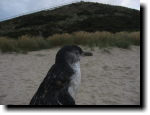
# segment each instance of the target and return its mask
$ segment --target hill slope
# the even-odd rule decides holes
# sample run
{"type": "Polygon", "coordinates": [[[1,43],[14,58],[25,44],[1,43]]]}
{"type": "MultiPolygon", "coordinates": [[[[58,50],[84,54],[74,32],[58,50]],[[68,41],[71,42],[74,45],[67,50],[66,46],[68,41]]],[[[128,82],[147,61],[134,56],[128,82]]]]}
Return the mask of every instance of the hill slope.
{"type": "Polygon", "coordinates": [[[9,20],[1,22],[0,23],[0,36],[18,37],[19,36],[26,34],[35,36],[40,35],[44,36],[45,37],[52,35],[56,33],[66,33],[64,32],[70,33],[76,31],[86,31],[90,32],[99,31],[108,31],[112,32],[127,31],[139,31],[140,29],[140,11],[127,8],[124,7],[107,5],[97,3],[87,2],[78,2],[80,3],[75,3],[68,5],[62,6],[58,8],[51,10],[45,10],[38,12],[22,16],[9,20]]]}

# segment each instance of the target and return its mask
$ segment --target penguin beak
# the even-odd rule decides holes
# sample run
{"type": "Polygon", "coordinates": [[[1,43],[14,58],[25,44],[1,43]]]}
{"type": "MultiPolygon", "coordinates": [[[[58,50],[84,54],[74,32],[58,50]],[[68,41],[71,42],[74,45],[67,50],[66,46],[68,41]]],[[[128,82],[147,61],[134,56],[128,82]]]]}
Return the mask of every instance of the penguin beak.
{"type": "Polygon", "coordinates": [[[93,53],[89,52],[84,52],[80,55],[85,56],[93,56],[93,53]]]}

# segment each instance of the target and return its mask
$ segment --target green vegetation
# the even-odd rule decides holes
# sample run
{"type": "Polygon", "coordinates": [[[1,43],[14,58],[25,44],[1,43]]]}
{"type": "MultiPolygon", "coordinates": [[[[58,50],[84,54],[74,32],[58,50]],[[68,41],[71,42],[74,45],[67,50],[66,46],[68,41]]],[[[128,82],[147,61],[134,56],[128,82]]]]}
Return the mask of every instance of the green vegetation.
{"type": "Polygon", "coordinates": [[[136,31],[140,31],[140,11],[123,7],[118,6],[114,6],[97,3],[89,2],[80,2],[78,3],[74,3],[72,4],[59,7],[52,10],[45,10],[38,12],[22,16],[9,20],[1,22],[0,23],[0,36],[10,37],[14,39],[24,35],[33,36],[41,36],[45,38],[46,38],[55,34],[70,33],[78,31],[94,32],[99,31],[119,32],[124,31],[132,32],[136,31]]]}
{"type": "Polygon", "coordinates": [[[25,52],[38,50],[43,49],[53,48],[59,46],[61,46],[69,44],[74,44],[78,45],[87,46],[91,48],[96,47],[102,48],[109,47],[130,48],[129,47],[132,45],[140,45],[140,32],[120,32],[116,33],[106,32],[87,32],[82,31],[78,32],[75,32],[70,34],[66,33],[62,34],[56,34],[52,36],[50,36],[45,39],[41,37],[33,37],[26,35],[22,36],[17,39],[8,38],[4,37],[0,37],[0,50],[3,52],[25,52]]]}

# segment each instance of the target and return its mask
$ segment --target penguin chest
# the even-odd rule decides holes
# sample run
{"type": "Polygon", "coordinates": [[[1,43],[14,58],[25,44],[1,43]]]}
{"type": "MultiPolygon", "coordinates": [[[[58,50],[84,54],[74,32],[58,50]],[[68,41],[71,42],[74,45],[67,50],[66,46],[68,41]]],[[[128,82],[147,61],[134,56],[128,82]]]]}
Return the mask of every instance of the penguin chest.
{"type": "Polygon", "coordinates": [[[74,69],[74,73],[71,77],[71,79],[68,90],[69,94],[75,99],[75,98],[77,91],[79,88],[81,80],[81,76],[80,67],[80,63],[76,63],[72,65],[73,71],[74,69]]]}

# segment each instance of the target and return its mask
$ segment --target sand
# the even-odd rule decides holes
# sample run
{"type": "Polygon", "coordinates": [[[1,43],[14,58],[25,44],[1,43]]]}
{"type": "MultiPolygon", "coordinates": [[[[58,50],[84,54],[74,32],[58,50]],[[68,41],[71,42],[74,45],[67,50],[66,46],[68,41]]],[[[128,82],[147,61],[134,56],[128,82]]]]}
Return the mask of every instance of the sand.
{"type": "MultiPolygon", "coordinates": [[[[93,52],[93,56],[86,57],[82,57],[81,62],[81,85],[76,97],[76,104],[85,105],[140,105],[140,47],[132,46],[131,49],[109,48],[101,49],[95,48],[93,52]]],[[[54,63],[55,55],[59,48],[37,51],[30,52],[27,54],[18,54],[14,53],[8,54],[4,54],[0,53],[0,104],[3,105],[13,104],[14,105],[24,105],[29,104],[30,100],[44,78],[50,68],[54,63]]],[[[90,49],[84,47],[83,49],[90,52],[90,49]]]]}

